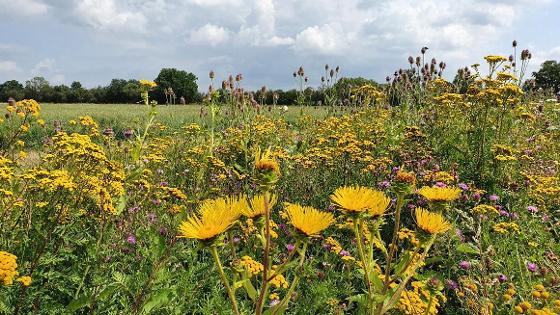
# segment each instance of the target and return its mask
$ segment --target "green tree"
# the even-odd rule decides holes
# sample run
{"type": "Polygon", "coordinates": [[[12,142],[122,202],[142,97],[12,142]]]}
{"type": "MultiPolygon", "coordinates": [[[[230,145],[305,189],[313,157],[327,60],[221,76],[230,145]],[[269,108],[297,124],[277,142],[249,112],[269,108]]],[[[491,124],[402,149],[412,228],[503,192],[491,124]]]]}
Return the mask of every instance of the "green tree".
{"type": "Polygon", "coordinates": [[[0,85],[0,102],[4,102],[6,101],[11,97],[17,100],[20,100],[24,98],[25,94],[23,85],[16,80],[9,80],[11,81],[7,81],[0,85]]]}
{"type": "Polygon", "coordinates": [[[43,77],[38,76],[26,81],[24,90],[25,98],[34,99],[39,102],[51,100],[52,89],[48,81],[43,77]]]}
{"type": "Polygon", "coordinates": [[[533,76],[535,79],[536,88],[542,88],[546,90],[552,90],[557,94],[560,90],[560,63],[554,60],[550,60],[544,62],[538,72],[533,72],[533,76]]]}
{"type": "Polygon", "coordinates": [[[155,99],[160,103],[165,103],[166,99],[164,90],[171,87],[177,97],[177,98],[184,97],[187,102],[196,102],[200,100],[200,97],[198,92],[197,77],[192,73],[181,70],[178,70],[174,68],[163,68],[155,80],[154,80],[158,85],[155,91],[155,99]]]}

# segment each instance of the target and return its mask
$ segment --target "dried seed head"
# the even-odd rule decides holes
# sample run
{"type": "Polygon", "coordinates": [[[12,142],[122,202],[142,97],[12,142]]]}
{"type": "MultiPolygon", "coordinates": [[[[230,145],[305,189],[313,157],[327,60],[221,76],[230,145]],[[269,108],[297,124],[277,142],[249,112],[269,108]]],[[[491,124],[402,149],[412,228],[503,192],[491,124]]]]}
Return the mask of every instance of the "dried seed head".
{"type": "Polygon", "coordinates": [[[335,72],[332,68],[330,71],[330,77],[332,78],[334,76],[335,72]]]}
{"type": "Polygon", "coordinates": [[[214,71],[213,70],[209,72],[209,77],[210,79],[214,79],[215,75],[214,71]]]}
{"type": "Polygon", "coordinates": [[[514,60],[514,59],[513,55],[510,55],[508,59],[509,59],[509,62],[513,62],[514,60]]]}
{"type": "Polygon", "coordinates": [[[329,67],[329,65],[327,64],[325,64],[325,71],[328,71],[329,67]]]}
{"type": "Polygon", "coordinates": [[[437,65],[437,60],[434,58],[432,58],[431,63],[435,65],[436,63],[437,65]]]}
{"type": "Polygon", "coordinates": [[[422,47],[421,52],[423,54],[425,54],[428,49],[428,47],[422,47]]]}
{"type": "Polygon", "coordinates": [[[336,73],[338,73],[340,69],[340,68],[337,64],[337,67],[335,69],[336,73]]]}
{"type": "Polygon", "coordinates": [[[416,65],[419,67],[421,63],[421,58],[422,57],[418,56],[416,58],[416,65]]]}
{"type": "Polygon", "coordinates": [[[512,47],[517,47],[517,42],[515,39],[512,43],[512,47]]]}
{"type": "Polygon", "coordinates": [[[408,62],[412,65],[414,62],[414,58],[411,56],[408,57],[408,62]]]}

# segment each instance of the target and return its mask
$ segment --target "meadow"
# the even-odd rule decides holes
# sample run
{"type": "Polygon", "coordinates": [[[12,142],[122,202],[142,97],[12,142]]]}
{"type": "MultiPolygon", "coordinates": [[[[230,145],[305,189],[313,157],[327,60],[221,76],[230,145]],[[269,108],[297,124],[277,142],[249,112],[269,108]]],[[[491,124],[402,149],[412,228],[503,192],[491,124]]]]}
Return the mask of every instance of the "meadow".
{"type": "MultiPolygon", "coordinates": [[[[149,101],[155,82],[139,80],[143,105],[43,104],[26,99],[6,105],[0,127],[0,232],[0,314],[274,314],[556,314],[560,313],[560,102],[524,91],[517,67],[504,56],[486,56],[484,68],[477,65],[453,82],[445,81],[435,62],[424,66],[412,59],[410,70],[397,73],[384,86],[354,86],[345,102],[327,90],[328,102],[321,107],[311,107],[302,88],[297,106],[283,107],[258,103],[232,83],[221,90],[211,90],[200,105],[164,106],[149,101]]],[[[528,60],[521,54],[520,67],[528,60]]]]}

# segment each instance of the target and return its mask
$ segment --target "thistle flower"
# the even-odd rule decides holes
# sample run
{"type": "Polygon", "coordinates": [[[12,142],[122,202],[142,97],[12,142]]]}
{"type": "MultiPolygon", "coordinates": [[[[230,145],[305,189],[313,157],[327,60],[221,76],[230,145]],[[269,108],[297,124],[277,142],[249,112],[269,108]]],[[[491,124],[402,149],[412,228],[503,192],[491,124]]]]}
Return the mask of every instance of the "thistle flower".
{"type": "Polygon", "coordinates": [[[441,214],[435,213],[430,212],[425,209],[421,208],[416,208],[415,212],[417,225],[424,231],[430,234],[436,234],[443,233],[450,229],[451,225],[441,214]]]}
{"type": "Polygon", "coordinates": [[[315,236],[335,222],[334,217],[331,213],[320,211],[312,207],[298,205],[298,204],[285,203],[285,209],[290,223],[299,231],[307,236],[315,236]]]}
{"type": "Polygon", "coordinates": [[[447,202],[452,201],[458,199],[461,193],[461,189],[457,188],[449,187],[432,187],[424,186],[416,192],[425,198],[430,202],[447,202]]]}
{"type": "Polygon", "coordinates": [[[343,211],[349,213],[367,213],[373,216],[379,216],[386,212],[391,200],[382,192],[367,187],[355,186],[339,187],[330,197],[333,203],[343,211]]]}

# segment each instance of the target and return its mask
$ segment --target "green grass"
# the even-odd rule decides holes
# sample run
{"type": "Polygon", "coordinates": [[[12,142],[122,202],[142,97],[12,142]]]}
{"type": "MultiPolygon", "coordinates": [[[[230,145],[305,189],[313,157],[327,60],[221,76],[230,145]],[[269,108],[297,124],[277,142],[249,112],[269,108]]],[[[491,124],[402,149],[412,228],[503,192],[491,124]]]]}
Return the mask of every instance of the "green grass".
{"type": "MultiPolygon", "coordinates": [[[[143,120],[146,116],[148,109],[145,105],[129,104],[41,104],[42,108],[42,116],[48,124],[56,121],[60,121],[64,122],[72,119],[76,119],[80,116],[87,115],[91,116],[95,120],[99,122],[101,126],[109,126],[113,123],[120,125],[126,122],[132,123],[143,120]]],[[[170,123],[172,127],[178,124],[200,120],[200,113],[203,105],[197,104],[190,104],[188,105],[176,105],[170,106],[158,105],[157,109],[158,113],[158,120],[166,124],[170,123]]],[[[297,120],[301,112],[315,116],[326,115],[327,111],[325,107],[304,107],[290,106],[284,114],[278,105],[275,112],[282,115],[289,121],[297,120]]],[[[263,111],[264,114],[270,114],[266,106],[263,111]]]]}

